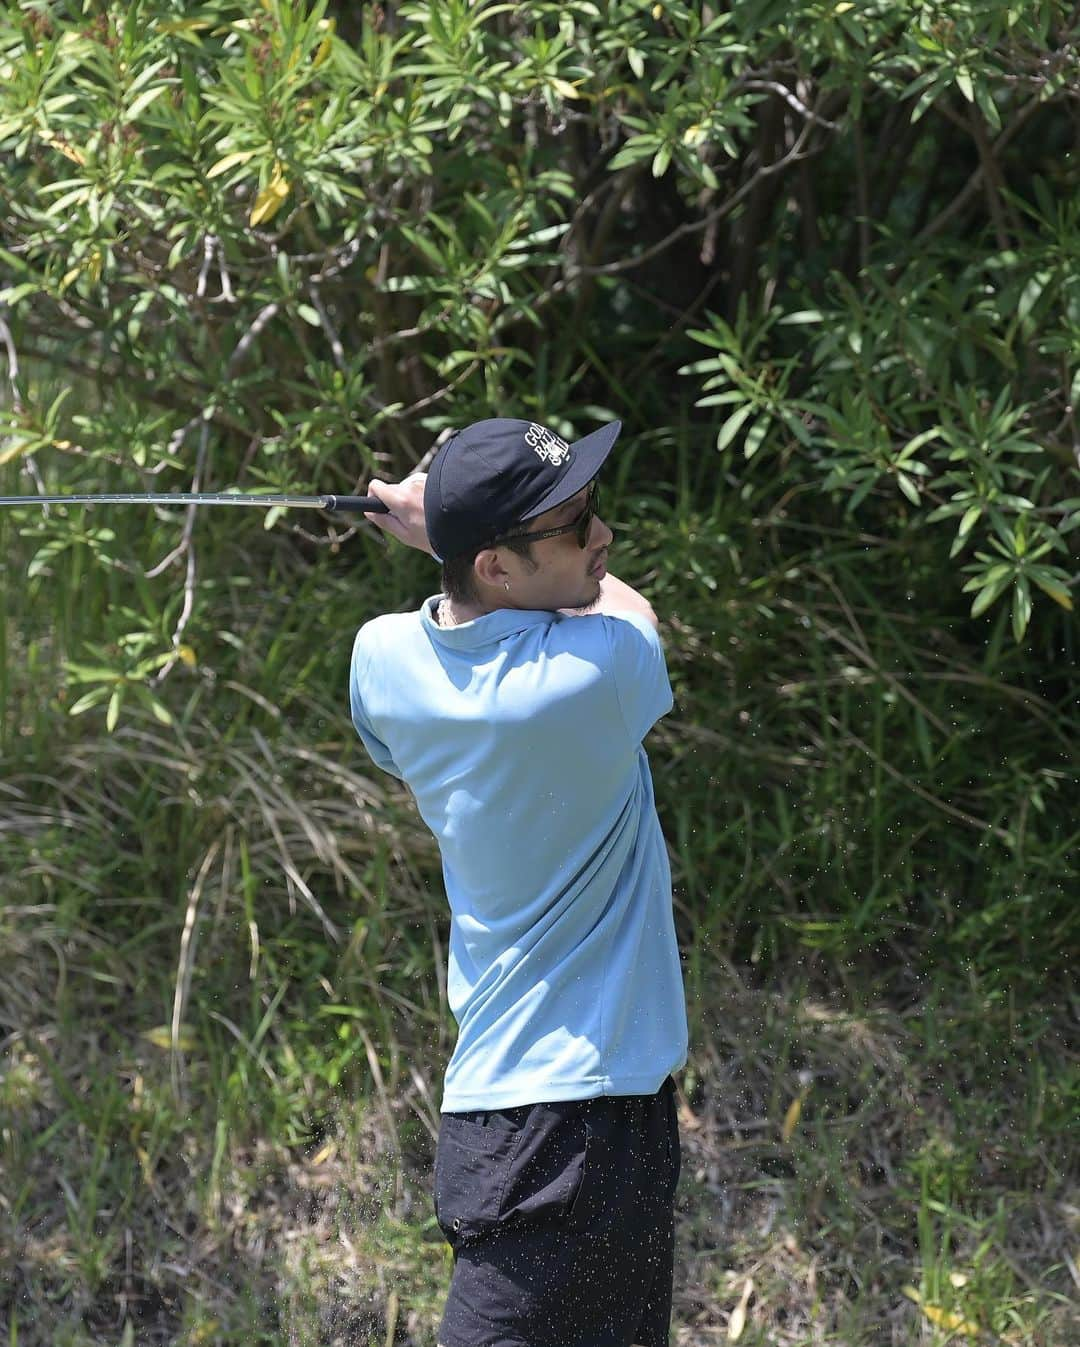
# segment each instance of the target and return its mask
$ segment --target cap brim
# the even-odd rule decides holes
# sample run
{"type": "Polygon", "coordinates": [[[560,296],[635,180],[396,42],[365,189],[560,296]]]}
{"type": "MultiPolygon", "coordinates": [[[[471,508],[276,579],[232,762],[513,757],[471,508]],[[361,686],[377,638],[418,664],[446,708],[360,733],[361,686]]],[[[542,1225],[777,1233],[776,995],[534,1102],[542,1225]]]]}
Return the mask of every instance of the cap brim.
{"type": "Polygon", "coordinates": [[[571,445],[573,461],[568,471],[545,497],[520,518],[527,521],[557,507],[575,495],[586,486],[597,476],[621,431],[622,422],[617,420],[597,429],[571,445]]]}

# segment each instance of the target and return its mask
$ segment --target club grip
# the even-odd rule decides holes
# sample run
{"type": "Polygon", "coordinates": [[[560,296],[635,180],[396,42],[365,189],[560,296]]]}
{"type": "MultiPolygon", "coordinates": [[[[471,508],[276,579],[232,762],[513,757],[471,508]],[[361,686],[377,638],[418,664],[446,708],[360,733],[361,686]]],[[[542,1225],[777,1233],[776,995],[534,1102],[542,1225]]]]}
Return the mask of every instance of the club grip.
{"type": "Polygon", "coordinates": [[[326,499],[325,509],[330,512],[339,511],[358,513],[389,513],[389,507],[374,496],[346,496],[328,495],[326,499]]]}

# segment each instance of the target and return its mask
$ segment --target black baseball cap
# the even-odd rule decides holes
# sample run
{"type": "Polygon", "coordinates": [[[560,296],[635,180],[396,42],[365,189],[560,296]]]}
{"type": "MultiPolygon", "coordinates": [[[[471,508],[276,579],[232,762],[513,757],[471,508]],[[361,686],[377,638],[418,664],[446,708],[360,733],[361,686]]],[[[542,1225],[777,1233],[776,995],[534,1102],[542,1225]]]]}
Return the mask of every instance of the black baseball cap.
{"type": "Polygon", "coordinates": [[[612,421],[571,444],[542,424],[511,418],[492,418],[478,421],[453,434],[440,449],[430,467],[425,485],[424,506],[428,538],[439,561],[479,550],[517,524],[523,523],[567,501],[596,477],[621,430],[621,421],[612,421]]]}

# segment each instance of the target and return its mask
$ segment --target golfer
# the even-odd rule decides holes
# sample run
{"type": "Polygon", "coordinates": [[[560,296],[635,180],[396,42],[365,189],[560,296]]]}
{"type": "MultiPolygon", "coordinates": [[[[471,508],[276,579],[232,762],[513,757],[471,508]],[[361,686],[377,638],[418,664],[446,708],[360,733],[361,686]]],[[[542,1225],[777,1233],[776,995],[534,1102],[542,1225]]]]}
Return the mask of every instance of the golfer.
{"type": "Polygon", "coordinates": [[[445,1077],[435,1167],[434,1210],[455,1262],[438,1341],[447,1347],[660,1347],[668,1342],[672,1293],[674,1201],[681,1154],[672,1076],[686,1061],[687,1023],[667,858],[643,738],[673,704],[655,613],[645,598],[605,570],[613,534],[598,512],[597,477],[621,429],[615,421],[570,444],[540,423],[497,417],[471,424],[444,443],[427,473],[368,487],[391,511],[370,519],[403,542],[434,554],[442,564],[442,591],[411,612],[382,615],[362,625],[355,639],[350,670],[351,719],[374,762],[406,783],[439,844],[450,911],[447,999],[460,1031],[445,1077]]]}

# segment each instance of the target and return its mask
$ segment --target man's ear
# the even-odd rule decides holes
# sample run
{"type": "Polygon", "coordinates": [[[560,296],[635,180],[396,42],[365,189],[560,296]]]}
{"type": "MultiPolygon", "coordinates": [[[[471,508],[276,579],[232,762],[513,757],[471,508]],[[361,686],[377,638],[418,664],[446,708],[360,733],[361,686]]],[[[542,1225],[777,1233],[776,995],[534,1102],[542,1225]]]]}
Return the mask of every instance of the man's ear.
{"type": "Polygon", "coordinates": [[[479,552],[474,561],[474,567],[477,578],[486,585],[501,589],[508,577],[508,573],[502,562],[501,556],[498,550],[490,547],[479,552]]]}

